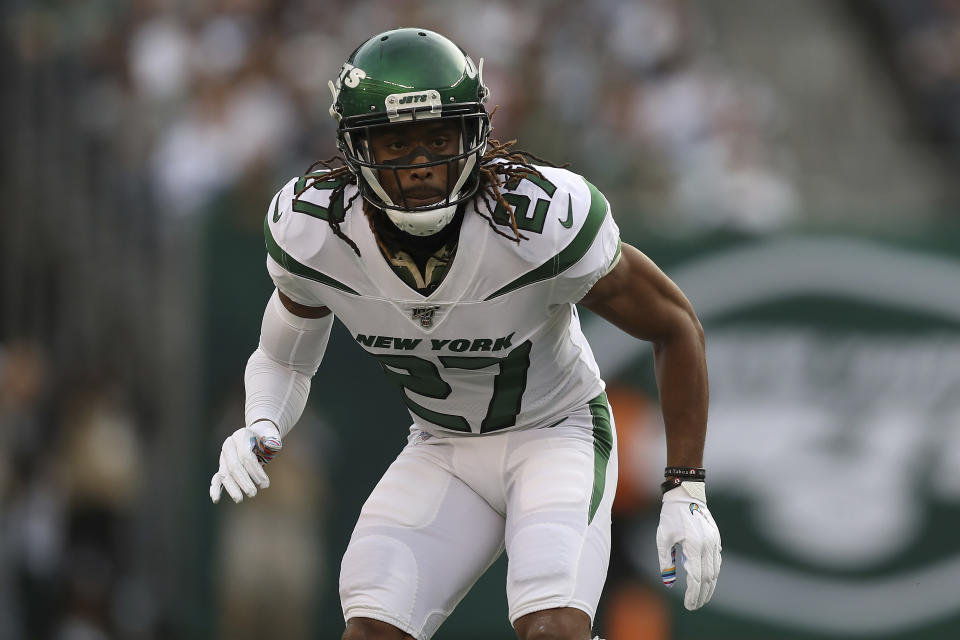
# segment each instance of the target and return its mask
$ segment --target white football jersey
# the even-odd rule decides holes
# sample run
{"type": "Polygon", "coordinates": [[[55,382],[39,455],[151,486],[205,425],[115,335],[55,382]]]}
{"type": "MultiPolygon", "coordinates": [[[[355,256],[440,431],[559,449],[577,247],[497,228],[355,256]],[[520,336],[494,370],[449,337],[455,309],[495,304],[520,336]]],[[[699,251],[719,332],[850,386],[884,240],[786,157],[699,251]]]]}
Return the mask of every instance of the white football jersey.
{"type": "MultiPolygon", "coordinates": [[[[401,387],[402,396],[416,425],[427,432],[478,434],[507,429],[523,429],[550,425],[601,393],[604,388],[594,357],[582,333],[574,304],[616,263],[620,254],[619,232],[604,196],[581,176],[560,168],[538,167],[545,180],[533,176],[501,189],[506,201],[514,206],[519,229],[526,238],[517,243],[494,232],[487,220],[473,212],[473,202],[467,202],[456,254],[442,282],[429,296],[420,295],[401,280],[380,252],[358,196],[345,212],[343,205],[356,195],[356,186],[348,185],[342,197],[330,203],[334,182],[318,180],[296,199],[296,192],[316,176],[291,180],[272,200],[264,226],[268,254],[267,265],[276,286],[290,298],[304,305],[329,307],[366,351],[378,359],[387,376],[401,387]],[[328,216],[339,222],[341,231],[358,245],[360,256],[329,227],[328,216]]],[[[505,221],[506,212],[498,206],[493,218],[505,221]]]]}

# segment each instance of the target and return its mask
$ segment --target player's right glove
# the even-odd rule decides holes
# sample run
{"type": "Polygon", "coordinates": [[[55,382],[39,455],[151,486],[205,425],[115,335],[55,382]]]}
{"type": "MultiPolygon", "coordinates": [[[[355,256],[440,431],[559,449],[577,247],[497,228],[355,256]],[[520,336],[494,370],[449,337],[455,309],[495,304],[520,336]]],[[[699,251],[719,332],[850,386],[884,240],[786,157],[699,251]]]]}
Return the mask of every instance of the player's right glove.
{"type": "Polygon", "coordinates": [[[252,498],[257,494],[257,488],[265,489],[270,485],[269,479],[262,468],[282,447],[279,430],[271,421],[258,421],[249,426],[240,428],[227,438],[223,444],[219,460],[219,468],[212,478],[210,488],[210,497],[213,503],[218,503],[224,488],[236,504],[241,502],[244,494],[252,498]]]}
{"type": "Polygon", "coordinates": [[[705,486],[703,482],[685,481],[663,494],[663,503],[656,538],[662,580],[666,586],[672,587],[676,577],[677,555],[679,555],[686,572],[687,587],[684,600],[685,607],[689,610],[698,609],[709,601],[715,589],[721,563],[721,543],[719,530],[706,505],[705,486]]]}

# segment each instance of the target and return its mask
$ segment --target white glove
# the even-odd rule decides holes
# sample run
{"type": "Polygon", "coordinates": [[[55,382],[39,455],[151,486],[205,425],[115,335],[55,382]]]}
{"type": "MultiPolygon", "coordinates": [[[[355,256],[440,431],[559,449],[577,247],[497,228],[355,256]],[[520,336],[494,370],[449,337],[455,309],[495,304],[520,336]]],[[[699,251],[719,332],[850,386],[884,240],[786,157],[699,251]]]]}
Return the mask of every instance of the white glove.
{"type": "Polygon", "coordinates": [[[687,586],[684,603],[687,610],[695,610],[707,603],[714,592],[721,564],[721,543],[719,530],[707,507],[704,482],[684,481],[681,485],[665,493],[656,538],[662,580],[667,587],[672,587],[676,577],[676,561],[677,547],[680,546],[681,560],[687,574],[687,586]]]}
{"type": "Polygon", "coordinates": [[[262,468],[282,447],[279,430],[271,421],[258,421],[249,426],[240,428],[224,441],[219,459],[219,468],[212,478],[210,488],[210,497],[213,503],[218,503],[224,488],[236,503],[242,502],[244,493],[251,498],[257,494],[257,488],[265,489],[270,486],[269,479],[262,468]]]}

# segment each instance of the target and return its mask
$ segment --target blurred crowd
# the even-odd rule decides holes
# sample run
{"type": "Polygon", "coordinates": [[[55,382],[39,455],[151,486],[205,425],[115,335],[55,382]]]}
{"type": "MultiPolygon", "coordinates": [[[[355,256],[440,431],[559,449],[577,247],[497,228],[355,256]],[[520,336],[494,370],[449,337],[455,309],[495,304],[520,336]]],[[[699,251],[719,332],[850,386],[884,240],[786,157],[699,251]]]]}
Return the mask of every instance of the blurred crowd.
{"type": "Polygon", "coordinates": [[[476,59],[485,57],[485,79],[492,89],[491,107],[496,106],[495,137],[520,140],[522,146],[590,176],[601,176],[610,200],[637,205],[649,216],[692,217],[699,222],[765,229],[796,217],[801,203],[785,166],[777,160],[777,99],[770,87],[727,66],[703,44],[703,27],[690,4],[680,0],[604,1],[592,3],[420,2],[409,0],[386,3],[332,1],[216,0],[188,3],[171,0],[139,0],[124,8],[107,1],[30,6],[14,13],[16,56],[26,64],[64,55],[85,71],[80,94],[73,97],[80,135],[104,139],[123,162],[146,177],[160,209],[171,216],[195,214],[218,193],[258,169],[284,176],[297,173],[315,159],[334,155],[333,122],[327,113],[330,97],[326,85],[351,50],[378,29],[398,25],[428,25],[459,42],[476,59]]]}
{"type": "MultiPolygon", "coordinates": [[[[710,23],[696,2],[683,0],[517,2],[304,0],[88,0],[84,2],[6,2],[0,51],[4,85],[2,124],[5,140],[0,191],[4,199],[0,292],[0,638],[104,639],[169,637],[179,622],[162,595],[174,588],[147,577],[162,558],[142,559],[151,524],[143,504],[173,445],[159,445],[168,403],[190,406],[189,394],[171,384],[169,353],[190,344],[196,302],[174,291],[192,247],[184,238],[225,196],[252,193],[251,214],[233,224],[256,229],[272,188],[335,151],[327,84],[354,47],[377,31],[405,25],[431,27],[459,43],[475,60],[484,57],[484,79],[492,91],[494,135],[590,177],[613,202],[622,226],[723,227],[756,233],[802,222],[807,211],[789,146],[784,143],[785,109],[775,81],[730,65],[713,45],[710,23]]],[[[873,4],[907,90],[944,148],[960,149],[960,2],[879,0],[873,4]]],[[[290,526],[292,544],[303,544],[316,525],[300,519],[290,526]]],[[[257,576],[241,572],[230,582],[243,610],[244,584],[257,576]]],[[[290,508],[306,513],[302,500],[290,508]]]]}
{"type": "Polygon", "coordinates": [[[900,2],[896,0],[875,0],[863,15],[876,30],[877,39],[888,52],[892,66],[920,123],[932,140],[952,157],[955,163],[960,162],[960,0],[923,0],[915,2],[900,2]]]}
{"type": "Polygon", "coordinates": [[[156,598],[142,562],[137,559],[141,534],[137,529],[136,515],[140,512],[145,468],[142,423],[117,383],[62,378],[63,373],[41,345],[28,341],[12,341],[0,345],[0,638],[32,638],[95,639],[112,637],[149,638],[158,628],[156,598]]]}

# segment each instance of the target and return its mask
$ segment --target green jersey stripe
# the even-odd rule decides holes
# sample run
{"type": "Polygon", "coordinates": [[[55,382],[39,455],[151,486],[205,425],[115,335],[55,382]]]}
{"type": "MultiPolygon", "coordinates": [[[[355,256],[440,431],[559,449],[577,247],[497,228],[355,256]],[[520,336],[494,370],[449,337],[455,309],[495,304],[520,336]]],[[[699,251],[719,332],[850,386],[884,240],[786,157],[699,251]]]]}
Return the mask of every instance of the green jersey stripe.
{"type": "Polygon", "coordinates": [[[572,241],[558,254],[537,267],[509,283],[489,296],[484,300],[490,300],[525,286],[555,277],[577,263],[587,252],[597,235],[606,216],[607,207],[605,199],[596,187],[588,181],[584,180],[589,189],[591,197],[590,207],[583,225],[572,241]]]}
{"type": "Polygon", "coordinates": [[[615,266],[620,257],[622,252],[622,241],[618,239],[617,248],[614,257],[611,259],[609,267],[615,266]]]}
{"type": "Polygon", "coordinates": [[[355,295],[359,295],[357,291],[338,281],[301,263],[284,251],[275,240],[270,229],[268,216],[264,222],[264,234],[266,246],[269,255],[286,270],[293,274],[331,287],[355,295]]]}
{"type": "Polygon", "coordinates": [[[592,417],[594,442],[594,480],[588,517],[588,524],[592,522],[604,494],[606,472],[613,444],[613,438],[609,406],[604,392],[588,403],[592,417]]]}

